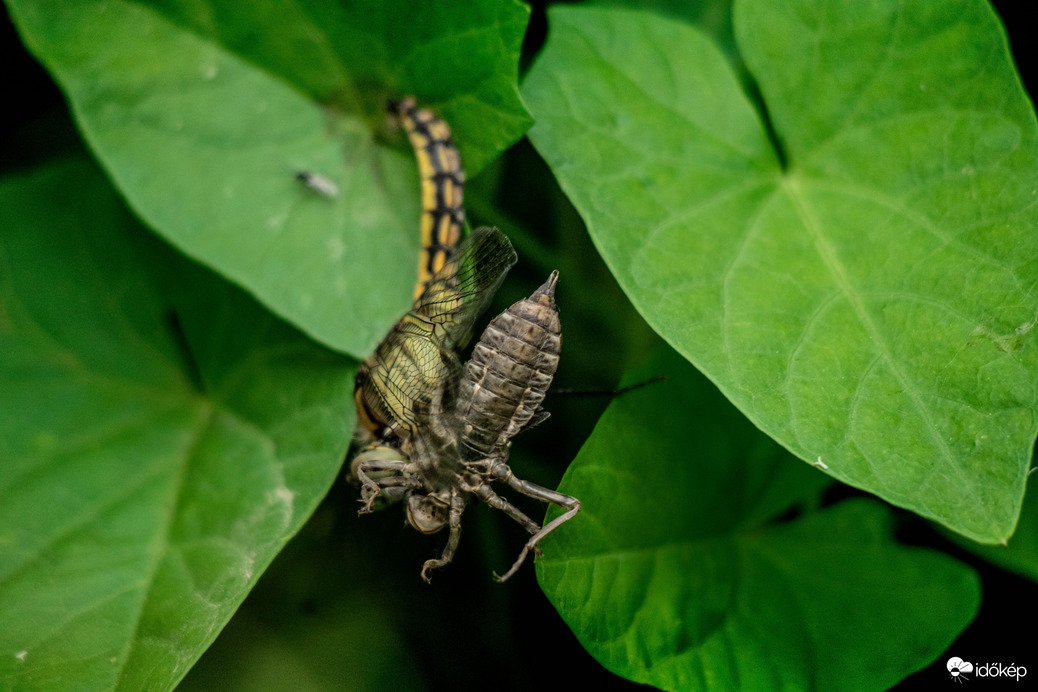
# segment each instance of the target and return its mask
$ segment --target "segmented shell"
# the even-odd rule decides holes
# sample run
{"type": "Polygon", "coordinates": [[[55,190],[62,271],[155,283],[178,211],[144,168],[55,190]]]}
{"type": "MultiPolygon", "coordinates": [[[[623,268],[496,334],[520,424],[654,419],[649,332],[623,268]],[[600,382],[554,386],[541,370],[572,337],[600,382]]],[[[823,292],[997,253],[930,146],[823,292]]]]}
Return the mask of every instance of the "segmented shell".
{"type": "Polygon", "coordinates": [[[464,423],[462,439],[462,455],[467,462],[503,453],[508,441],[531,422],[537,413],[550,385],[559,361],[561,342],[561,325],[555,305],[554,295],[558,272],[553,272],[545,283],[529,297],[519,301],[492,320],[473,350],[459,387],[458,414],[464,423]]]}

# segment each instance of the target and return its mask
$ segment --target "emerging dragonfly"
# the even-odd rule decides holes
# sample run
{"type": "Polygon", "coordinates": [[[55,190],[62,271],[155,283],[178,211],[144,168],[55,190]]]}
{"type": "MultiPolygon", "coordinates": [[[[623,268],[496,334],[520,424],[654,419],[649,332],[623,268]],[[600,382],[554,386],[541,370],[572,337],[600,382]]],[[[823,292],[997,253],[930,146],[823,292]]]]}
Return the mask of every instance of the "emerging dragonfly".
{"type": "Polygon", "coordinates": [[[361,366],[356,376],[354,397],[358,416],[358,439],[367,445],[361,453],[365,459],[387,454],[386,447],[397,450],[416,425],[416,412],[427,407],[437,385],[453,366],[441,360],[449,359],[470,340],[472,325],[516,258],[507,238],[473,238],[469,245],[469,258],[458,258],[457,253],[463,219],[462,194],[465,176],[448,125],[426,109],[418,109],[412,96],[388,103],[388,110],[404,125],[418,162],[422,185],[421,248],[413,307],[394,327],[361,366]]]}
{"type": "Polygon", "coordinates": [[[509,579],[544,537],[580,512],[579,500],[515,477],[507,462],[510,440],[515,434],[548,418],[540,406],[551,382],[560,357],[561,331],[554,301],[557,272],[529,297],[516,303],[495,318],[485,330],[459,380],[449,375],[437,386],[427,408],[418,415],[418,424],[394,455],[357,457],[352,470],[362,484],[362,513],[371,511],[377,498],[405,499],[408,522],[422,533],[434,533],[449,525],[450,534],[441,557],[424,562],[421,578],[430,582],[429,571],[449,564],[460,541],[460,517],[473,496],[508,514],[531,534],[518,559],[498,581],[509,579]],[[564,507],[567,511],[543,527],[494,491],[490,483],[501,480],[519,493],[564,507]]]}
{"type": "Polygon", "coordinates": [[[497,229],[483,227],[473,232],[460,247],[460,251],[432,277],[410,311],[401,318],[359,369],[355,382],[355,402],[360,423],[359,440],[367,443],[351,465],[356,472],[359,463],[382,458],[398,458],[409,437],[427,423],[435,400],[442,400],[445,383],[458,381],[461,365],[457,353],[469,339],[474,321],[486,306],[517,257],[508,239],[497,229]]]}
{"type": "Polygon", "coordinates": [[[405,500],[409,522],[418,530],[430,534],[450,525],[448,543],[440,559],[427,561],[421,575],[428,582],[428,570],[450,563],[459,541],[461,512],[473,496],[509,514],[532,534],[515,565],[501,579],[509,578],[545,535],[580,511],[578,500],[515,478],[507,464],[509,439],[518,432],[548,417],[539,408],[558,363],[560,332],[554,305],[555,274],[530,298],[517,303],[496,318],[484,334],[464,370],[457,353],[469,341],[474,323],[517,258],[510,243],[498,229],[479,228],[457,247],[464,215],[461,204],[464,175],[447,125],[406,98],[389,104],[408,132],[422,177],[422,243],[414,305],[396,324],[358,371],[355,386],[359,439],[364,445],[351,464],[351,475],[361,483],[362,514],[372,511],[378,502],[405,500]],[[543,528],[490,489],[490,481],[504,481],[523,494],[563,506],[568,511],[543,528]]]}

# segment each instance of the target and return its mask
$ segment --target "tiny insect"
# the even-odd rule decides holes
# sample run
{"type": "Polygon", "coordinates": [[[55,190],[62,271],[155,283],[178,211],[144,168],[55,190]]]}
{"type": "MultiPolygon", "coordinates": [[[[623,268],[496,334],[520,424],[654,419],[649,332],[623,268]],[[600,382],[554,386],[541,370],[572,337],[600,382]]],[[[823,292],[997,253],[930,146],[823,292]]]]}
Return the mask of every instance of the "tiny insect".
{"type": "Polygon", "coordinates": [[[526,528],[531,535],[513,566],[496,580],[505,581],[519,569],[529,552],[547,535],[580,512],[580,500],[515,477],[507,462],[511,437],[548,417],[540,406],[552,380],[560,357],[561,331],[554,300],[557,273],[552,273],[548,280],[528,298],[519,301],[496,317],[483,333],[457,382],[444,377],[408,438],[396,450],[398,455],[369,456],[354,462],[353,471],[362,484],[362,514],[371,510],[378,497],[406,501],[407,521],[421,533],[435,533],[449,526],[448,541],[439,558],[425,561],[420,576],[429,583],[429,571],[451,563],[460,540],[461,514],[474,497],[503,512],[526,528]],[[526,496],[562,506],[567,511],[543,527],[493,490],[490,484],[500,481],[526,496]]]}
{"type": "Polygon", "coordinates": [[[296,171],[294,178],[315,192],[326,197],[333,198],[337,197],[339,192],[338,186],[333,182],[327,178],[318,174],[307,171],[296,171]]]}

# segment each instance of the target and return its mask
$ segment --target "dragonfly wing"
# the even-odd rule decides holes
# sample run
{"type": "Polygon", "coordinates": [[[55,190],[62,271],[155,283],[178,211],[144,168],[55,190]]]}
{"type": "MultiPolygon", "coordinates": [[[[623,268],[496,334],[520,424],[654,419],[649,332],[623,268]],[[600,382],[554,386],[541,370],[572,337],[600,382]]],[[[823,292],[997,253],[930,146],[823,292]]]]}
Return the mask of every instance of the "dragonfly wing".
{"type": "Polygon", "coordinates": [[[388,429],[379,434],[383,437],[392,430],[398,435],[405,431],[409,432],[419,427],[421,419],[440,389],[448,388],[448,394],[453,394],[454,384],[460,379],[461,363],[455,352],[442,350],[430,337],[428,331],[415,329],[413,314],[409,313],[397,324],[400,329],[391,340],[387,339],[366,364],[366,380],[362,389],[364,407],[371,419],[384,424],[388,429]]]}
{"type": "Polygon", "coordinates": [[[381,439],[403,438],[421,426],[423,416],[437,396],[447,407],[454,399],[462,368],[457,352],[469,340],[475,320],[488,304],[509,269],[516,262],[516,255],[507,237],[497,229],[483,227],[476,230],[462,243],[457,254],[432,276],[410,311],[403,316],[362,366],[358,374],[355,397],[362,426],[381,439]]]}
{"type": "Polygon", "coordinates": [[[439,348],[452,352],[464,347],[471,337],[475,321],[487,306],[510,268],[515,264],[517,257],[508,238],[497,228],[480,227],[467,237],[459,247],[457,255],[432,276],[410,313],[415,319],[408,328],[420,332],[424,331],[439,348]]]}

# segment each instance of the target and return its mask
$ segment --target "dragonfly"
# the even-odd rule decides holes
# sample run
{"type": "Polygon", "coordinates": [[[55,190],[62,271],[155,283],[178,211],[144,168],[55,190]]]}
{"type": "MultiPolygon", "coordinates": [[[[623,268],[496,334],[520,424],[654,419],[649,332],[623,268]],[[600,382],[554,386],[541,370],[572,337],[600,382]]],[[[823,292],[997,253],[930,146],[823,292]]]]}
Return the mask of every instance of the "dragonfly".
{"type": "Polygon", "coordinates": [[[462,513],[474,498],[508,514],[531,534],[514,564],[503,576],[493,575],[502,582],[512,577],[541,540],[581,511],[578,499],[518,478],[507,463],[512,437],[549,417],[541,405],[558,366],[561,343],[561,329],[554,298],[558,272],[553,272],[545,283],[528,298],[518,301],[491,321],[457,379],[446,376],[434,390],[432,398],[396,457],[366,457],[353,467],[362,484],[363,511],[372,509],[375,499],[384,494],[406,502],[407,521],[421,533],[435,533],[449,526],[449,536],[440,557],[425,561],[420,576],[427,582],[432,581],[429,572],[451,563],[460,542],[462,513]],[[566,511],[542,527],[492,488],[493,482],[502,482],[521,494],[562,507],[566,511]]]}
{"type": "MultiPolygon", "coordinates": [[[[351,463],[351,474],[363,483],[363,464],[380,460],[406,458],[409,438],[419,430],[427,428],[430,418],[449,407],[463,368],[457,352],[468,343],[477,317],[482,313],[517,257],[507,237],[496,228],[480,227],[462,242],[454,256],[431,277],[410,310],[397,322],[371,355],[360,366],[355,381],[355,403],[359,421],[358,438],[364,446],[351,463]]],[[[365,509],[371,511],[373,498],[366,498],[365,509]]],[[[390,492],[385,499],[394,499],[390,492]]]]}
{"type": "MultiPolygon", "coordinates": [[[[513,256],[507,267],[516,261],[510,247],[499,250],[501,256],[483,269],[458,271],[482,260],[482,253],[495,251],[482,244],[490,242],[484,238],[471,242],[472,257],[457,259],[459,241],[464,220],[463,191],[465,177],[449,126],[426,108],[418,108],[413,96],[387,102],[387,110],[397,119],[407,133],[419,167],[422,193],[421,246],[412,308],[396,324],[360,368],[355,379],[354,399],[358,417],[358,440],[367,447],[362,452],[365,458],[393,453],[415,426],[415,413],[431,400],[433,389],[450,366],[438,362],[466,345],[475,318],[495,291],[507,268],[493,278],[487,273],[501,270],[498,264],[511,252],[513,256]],[[459,288],[459,280],[470,283],[459,288]],[[439,322],[435,330],[430,320],[439,322]]],[[[494,245],[502,245],[501,239],[494,239],[494,245]]]]}

